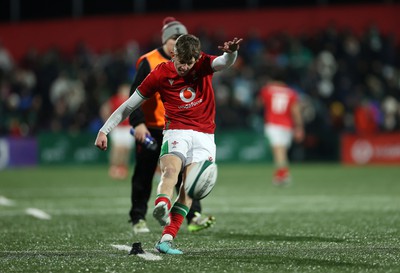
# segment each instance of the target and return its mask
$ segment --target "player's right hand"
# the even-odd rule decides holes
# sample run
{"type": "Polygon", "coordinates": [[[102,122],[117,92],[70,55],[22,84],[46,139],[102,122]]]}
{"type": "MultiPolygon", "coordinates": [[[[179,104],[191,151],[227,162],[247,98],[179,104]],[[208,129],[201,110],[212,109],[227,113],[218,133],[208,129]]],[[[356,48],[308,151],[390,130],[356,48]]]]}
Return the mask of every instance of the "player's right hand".
{"type": "Polygon", "coordinates": [[[96,146],[100,149],[104,151],[107,149],[107,138],[106,134],[100,131],[99,132],[95,141],[95,146],[96,146]]]}

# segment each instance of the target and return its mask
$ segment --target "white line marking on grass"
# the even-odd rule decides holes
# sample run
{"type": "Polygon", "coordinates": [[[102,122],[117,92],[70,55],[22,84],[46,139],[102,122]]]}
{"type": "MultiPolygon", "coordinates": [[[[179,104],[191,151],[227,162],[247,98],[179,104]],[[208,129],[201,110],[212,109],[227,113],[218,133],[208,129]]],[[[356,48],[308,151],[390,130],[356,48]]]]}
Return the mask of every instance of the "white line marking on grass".
{"type": "Polygon", "coordinates": [[[0,196],[0,205],[5,206],[11,206],[15,205],[15,202],[14,201],[7,198],[3,196],[0,196]]]}
{"type": "MultiPolygon", "coordinates": [[[[154,261],[162,260],[162,257],[151,253],[146,251],[143,251],[146,252],[142,254],[138,254],[134,255],[137,256],[145,260],[154,261]]],[[[110,245],[113,247],[119,250],[126,251],[129,253],[132,248],[131,246],[123,245],[110,245]]]]}
{"type": "Polygon", "coordinates": [[[27,208],[25,211],[25,213],[39,219],[44,220],[50,220],[51,218],[51,216],[45,212],[39,209],[35,208],[27,208]]]}
{"type": "Polygon", "coordinates": [[[113,247],[119,250],[124,251],[130,252],[131,248],[132,248],[131,246],[123,245],[110,245],[113,247]]]}
{"type": "Polygon", "coordinates": [[[139,254],[135,255],[146,260],[153,261],[163,260],[161,259],[163,258],[159,256],[148,252],[146,250],[144,254],[139,254]]]}

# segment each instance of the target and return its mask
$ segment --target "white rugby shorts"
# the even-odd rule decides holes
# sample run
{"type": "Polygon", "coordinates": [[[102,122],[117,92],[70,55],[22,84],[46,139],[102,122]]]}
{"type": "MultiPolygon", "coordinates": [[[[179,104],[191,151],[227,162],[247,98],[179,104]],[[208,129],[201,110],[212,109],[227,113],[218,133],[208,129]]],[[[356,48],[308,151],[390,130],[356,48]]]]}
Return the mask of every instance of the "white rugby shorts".
{"type": "Polygon", "coordinates": [[[135,143],[135,139],[130,133],[130,126],[116,126],[110,133],[110,139],[112,143],[112,145],[121,146],[129,148],[133,147],[135,143]]]}
{"type": "Polygon", "coordinates": [[[195,131],[191,130],[178,130],[168,130],[164,131],[163,140],[160,157],[161,157],[167,154],[174,154],[178,156],[182,159],[184,166],[186,166],[192,163],[207,160],[215,162],[216,158],[216,145],[214,139],[214,134],[209,134],[195,131]]]}
{"type": "Polygon", "coordinates": [[[291,145],[293,136],[293,132],[292,132],[291,128],[283,126],[270,124],[266,124],[264,128],[264,132],[265,136],[269,141],[272,146],[283,146],[288,147],[291,145]]]}

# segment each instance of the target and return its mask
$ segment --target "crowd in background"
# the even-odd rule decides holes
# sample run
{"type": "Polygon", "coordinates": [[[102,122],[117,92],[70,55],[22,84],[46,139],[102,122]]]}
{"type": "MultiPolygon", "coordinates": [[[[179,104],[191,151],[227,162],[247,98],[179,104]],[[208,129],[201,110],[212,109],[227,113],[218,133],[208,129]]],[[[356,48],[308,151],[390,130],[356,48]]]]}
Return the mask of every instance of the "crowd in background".
{"type": "MultiPolygon", "coordinates": [[[[346,132],[356,132],[360,134],[400,131],[400,57],[399,43],[392,34],[384,34],[374,25],[368,26],[361,35],[357,35],[347,28],[338,28],[333,24],[318,31],[295,36],[282,32],[272,34],[267,37],[261,37],[255,32],[249,33],[244,39],[238,60],[233,68],[214,76],[214,84],[216,92],[217,114],[216,122],[219,130],[238,129],[262,131],[262,109],[256,109],[255,102],[260,88],[277,73],[284,74],[288,84],[296,89],[300,94],[307,135],[306,145],[313,145],[322,139],[346,132]]],[[[55,47],[40,53],[33,48],[27,52],[24,58],[17,62],[10,56],[9,49],[0,46],[0,136],[31,136],[43,131],[50,132],[65,132],[90,131],[97,132],[102,123],[99,112],[100,107],[104,101],[116,92],[120,84],[131,82],[135,73],[135,64],[138,57],[153,48],[160,46],[159,35],[155,35],[153,40],[146,45],[139,44],[133,41],[122,48],[101,52],[94,52],[83,42],[79,43],[72,53],[61,52],[55,47]]],[[[213,54],[220,54],[217,46],[229,38],[220,30],[212,34],[204,30],[198,30],[193,33],[198,36],[202,43],[203,51],[213,54]]]]}

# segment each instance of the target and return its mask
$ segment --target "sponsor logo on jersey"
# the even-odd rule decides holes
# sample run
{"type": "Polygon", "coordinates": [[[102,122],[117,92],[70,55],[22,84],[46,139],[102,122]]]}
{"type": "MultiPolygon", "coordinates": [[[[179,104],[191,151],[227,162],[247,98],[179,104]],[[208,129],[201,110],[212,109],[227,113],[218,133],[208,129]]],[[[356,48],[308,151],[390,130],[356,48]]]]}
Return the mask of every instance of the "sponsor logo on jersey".
{"type": "Polygon", "coordinates": [[[188,109],[198,105],[202,103],[203,101],[203,99],[199,99],[196,101],[195,102],[196,94],[196,93],[194,89],[190,87],[186,87],[181,90],[179,95],[181,100],[186,103],[186,104],[178,106],[179,109],[188,109]]]}
{"type": "Polygon", "coordinates": [[[196,95],[195,90],[193,88],[189,87],[184,87],[180,92],[180,97],[183,102],[187,103],[191,102],[195,99],[196,95]]]}

